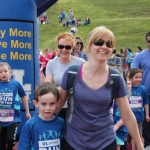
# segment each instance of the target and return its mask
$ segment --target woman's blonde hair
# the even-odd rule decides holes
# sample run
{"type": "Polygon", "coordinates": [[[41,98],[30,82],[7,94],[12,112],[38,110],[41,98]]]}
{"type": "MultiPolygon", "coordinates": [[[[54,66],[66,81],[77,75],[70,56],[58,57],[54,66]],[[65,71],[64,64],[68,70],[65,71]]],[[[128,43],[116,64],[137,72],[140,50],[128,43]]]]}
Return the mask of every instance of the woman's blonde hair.
{"type": "Polygon", "coordinates": [[[115,39],[113,32],[106,27],[104,26],[100,26],[95,28],[89,33],[86,43],[87,51],[89,52],[90,51],[90,47],[94,42],[99,40],[100,39],[105,35],[107,35],[110,39],[112,43],[112,49],[116,48],[115,47],[115,42],[116,44],[115,39]]]}
{"type": "Polygon", "coordinates": [[[63,38],[69,41],[70,41],[72,48],[74,48],[75,44],[75,37],[71,34],[68,32],[63,32],[65,33],[61,33],[57,36],[56,40],[58,45],[59,40],[63,38]]]}
{"type": "Polygon", "coordinates": [[[0,62],[0,67],[7,66],[9,71],[11,70],[11,69],[10,65],[6,62],[0,62]]]}

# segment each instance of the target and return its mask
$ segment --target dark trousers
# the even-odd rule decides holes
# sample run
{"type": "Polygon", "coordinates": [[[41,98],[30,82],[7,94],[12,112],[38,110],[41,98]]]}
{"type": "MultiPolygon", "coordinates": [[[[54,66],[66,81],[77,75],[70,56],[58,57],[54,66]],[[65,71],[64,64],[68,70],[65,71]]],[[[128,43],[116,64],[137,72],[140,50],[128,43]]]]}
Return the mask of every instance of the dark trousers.
{"type": "Polygon", "coordinates": [[[0,150],[12,150],[12,149],[15,144],[17,131],[18,127],[18,123],[13,123],[7,127],[1,127],[0,140],[0,150]],[[7,147],[6,149],[6,145],[7,143],[7,147]]]}
{"type": "MultiPolygon", "coordinates": [[[[104,148],[103,150],[117,150],[117,144],[115,139],[111,144],[104,148]]],[[[62,150],[75,150],[75,149],[71,147],[65,139],[63,139],[63,146],[62,150]]],[[[93,144],[94,144],[94,143],[93,142],[93,144]]],[[[87,149],[88,149],[88,148],[87,147],[87,149]]]]}
{"type": "MultiPolygon", "coordinates": [[[[146,122],[146,120],[144,120],[143,122],[142,135],[143,139],[144,137],[144,147],[150,146],[150,122],[146,122]]],[[[150,94],[149,96],[149,101],[150,103],[150,94]]],[[[149,116],[150,114],[150,109],[149,110],[149,116]]],[[[150,104],[149,103],[149,108],[150,108],[150,104]]]]}

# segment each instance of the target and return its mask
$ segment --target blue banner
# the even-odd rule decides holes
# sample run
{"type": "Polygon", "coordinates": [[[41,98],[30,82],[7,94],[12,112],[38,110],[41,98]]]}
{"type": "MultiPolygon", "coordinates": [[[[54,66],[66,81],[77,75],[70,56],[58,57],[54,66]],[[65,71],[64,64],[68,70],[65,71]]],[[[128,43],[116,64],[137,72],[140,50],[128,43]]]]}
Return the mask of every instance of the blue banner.
{"type": "MultiPolygon", "coordinates": [[[[35,76],[35,72],[34,68],[35,68],[34,62],[35,64],[34,55],[34,22],[30,21],[26,21],[24,22],[8,20],[7,21],[1,20],[0,21],[0,61],[6,62],[11,66],[12,72],[12,78],[20,82],[24,89],[26,93],[27,99],[28,97],[29,108],[30,110],[34,110],[34,104],[33,106],[32,101],[34,98],[34,94],[35,76]]],[[[22,110],[23,109],[23,105],[21,105],[22,110]]]]}

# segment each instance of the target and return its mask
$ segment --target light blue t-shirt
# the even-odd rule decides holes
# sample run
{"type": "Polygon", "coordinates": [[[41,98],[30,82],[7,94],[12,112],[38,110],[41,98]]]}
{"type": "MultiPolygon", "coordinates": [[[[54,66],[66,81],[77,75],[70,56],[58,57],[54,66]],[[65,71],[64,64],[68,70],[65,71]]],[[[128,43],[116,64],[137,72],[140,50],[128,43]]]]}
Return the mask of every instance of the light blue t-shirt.
{"type": "MultiPolygon", "coordinates": [[[[101,150],[110,144],[115,140],[115,136],[113,118],[109,111],[110,107],[111,97],[110,89],[106,87],[106,84],[101,87],[98,89],[94,90],[88,87],[81,78],[82,77],[78,77],[77,80],[74,90],[74,112],[71,123],[68,123],[68,118],[70,115],[70,106],[69,108],[66,119],[66,129],[65,138],[66,140],[74,149],[79,150],[87,150],[85,149],[94,150],[101,150]]],[[[119,82],[120,86],[119,92],[118,93],[117,98],[123,97],[127,94],[127,90],[126,85],[122,76],[119,82]]],[[[62,78],[61,86],[64,90],[68,91],[66,83],[68,69],[64,72],[63,79],[62,78]]]]}
{"type": "Polygon", "coordinates": [[[25,92],[23,88],[19,82],[15,80],[11,79],[13,80],[10,80],[10,82],[4,82],[0,81],[0,101],[1,99],[0,105],[0,109],[9,109],[7,110],[13,109],[14,111],[14,121],[12,122],[0,122],[0,126],[5,127],[13,123],[14,122],[21,122],[21,118],[20,103],[20,97],[22,97],[26,96],[25,92]]]}
{"type": "Polygon", "coordinates": [[[40,116],[36,115],[35,116],[26,122],[22,130],[18,146],[18,150],[52,150],[57,150],[57,149],[61,150],[61,143],[65,130],[65,123],[63,119],[57,116],[52,120],[48,121],[45,121],[38,117],[40,116]]]}
{"type": "Polygon", "coordinates": [[[129,99],[129,103],[132,110],[136,118],[137,122],[142,122],[144,119],[144,106],[145,104],[149,104],[149,101],[147,92],[146,88],[142,85],[140,85],[137,87],[132,86],[131,93],[131,95],[129,99]]]}
{"type": "Polygon", "coordinates": [[[143,70],[144,70],[143,78],[141,84],[145,86],[148,92],[148,95],[150,95],[150,82],[149,84],[150,80],[150,50],[144,50],[137,55],[135,57],[133,60],[131,68],[139,68],[143,70]]]}
{"type": "Polygon", "coordinates": [[[132,61],[131,56],[132,58],[132,52],[128,52],[127,57],[128,57],[127,62],[127,63],[131,63],[132,61]]]}

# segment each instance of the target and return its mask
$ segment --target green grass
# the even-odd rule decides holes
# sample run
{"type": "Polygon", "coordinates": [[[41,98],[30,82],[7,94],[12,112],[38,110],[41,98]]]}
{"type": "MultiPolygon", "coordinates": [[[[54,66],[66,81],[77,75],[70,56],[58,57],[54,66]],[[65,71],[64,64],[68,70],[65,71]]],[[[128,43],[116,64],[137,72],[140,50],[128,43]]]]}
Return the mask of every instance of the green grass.
{"type": "Polygon", "coordinates": [[[68,29],[63,27],[61,23],[58,23],[58,15],[63,8],[67,13],[67,19],[69,16],[69,11],[72,7],[74,14],[75,18],[81,17],[83,23],[87,15],[91,19],[91,23],[87,26],[82,26],[82,25],[78,27],[78,33],[74,36],[81,36],[86,44],[86,39],[89,32],[95,27],[103,25],[107,27],[112,30],[116,38],[116,48],[118,52],[120,48],[126,48],[126,47],[130,48],[134,51],[136,51],[137,46],[141,46],[144,50],[146,47],[145,39],[145,35],[150,29],[150,13],[149,8],[150,4],[150,0],[57,0],[59,1],[46,11],[49,19],[51,20],[51,23],[46,25],[40,25],[39,38],[39,49],[49,48],[53,48],[52,47],[56,49],[56,43],[55,39],[58,34],[62,32],[71,31],[68,29]]]}

